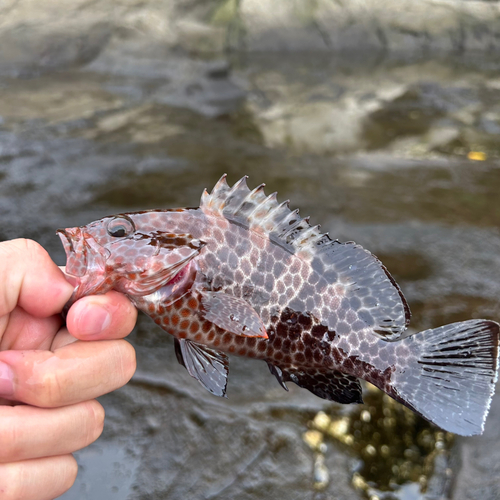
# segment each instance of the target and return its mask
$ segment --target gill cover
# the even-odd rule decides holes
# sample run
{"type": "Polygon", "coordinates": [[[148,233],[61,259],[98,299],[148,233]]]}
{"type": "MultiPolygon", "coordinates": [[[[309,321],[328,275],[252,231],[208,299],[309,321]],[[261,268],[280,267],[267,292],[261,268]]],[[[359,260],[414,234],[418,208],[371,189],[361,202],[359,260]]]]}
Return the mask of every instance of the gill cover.
{"type": "Polygon", "coordinates": [[[131,296],[141,296],[151,294],[166,284],[198,254],[204,243],[187,234],[177,234],[155,231],[147,233],[136,232],[132,236],[112,242],[107,248],[111,254],[106,267],[113,270],[119,277],[116,284],[115,289],[131,296]]]}

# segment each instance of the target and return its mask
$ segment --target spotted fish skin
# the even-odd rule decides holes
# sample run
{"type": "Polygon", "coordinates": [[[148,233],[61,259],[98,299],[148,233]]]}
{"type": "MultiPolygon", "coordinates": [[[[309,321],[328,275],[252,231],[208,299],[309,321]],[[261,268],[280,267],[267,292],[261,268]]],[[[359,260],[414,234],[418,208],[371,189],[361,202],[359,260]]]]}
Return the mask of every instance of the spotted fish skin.
{"type": "Polygon", "coordinates": [[[280,384],[287,390],[286,382],[291,381],[323,398],[343,403],[362,403],[360,379],[367,380],[427,419],[447,430],[465,435],[481,433],[493,393],[497,372],[499,324],[486,320],[470,320],[407,336],[405,331],[410,319],[410,311],[401,291],[384,266],[369,252],[354,243],[341,243],[331,239],[287,207],[288,203],[278,203],[275,193],[266,197],[262,185],[250,191],[244,178],[230,188],[224,175],[209,195],[205,190],[198,209],[154,210],[107,217],[83,227],[61,230],[60,234],[68,254],[68,271],[81,279],[70,302],[90,293],[104,293],[112,288],[127,294],[136,306],[176,339],[176,352],[179,362],[213,394],[225,396],[228,368],[227,353],[265,360],[280,384]]]}

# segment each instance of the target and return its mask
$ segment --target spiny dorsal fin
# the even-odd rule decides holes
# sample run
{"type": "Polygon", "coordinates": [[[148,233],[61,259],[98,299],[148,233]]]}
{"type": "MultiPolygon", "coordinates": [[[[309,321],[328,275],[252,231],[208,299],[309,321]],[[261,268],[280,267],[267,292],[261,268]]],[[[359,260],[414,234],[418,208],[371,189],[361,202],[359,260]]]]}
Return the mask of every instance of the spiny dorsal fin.
{"type": "Polygon", "coordinates": [[[296,210],[289,210],[288,202],[278,203],[275,192],[266,197],[263,184],[252,190],[248,188],[245,176],[231,187],[227,184],[225,173],[209,194],[204,191],[199,208],[207,214],[222,216],[231,221],[248,228],[268,235],[272,241],[293,254],[298,254],[301,259],[309,261],[313,269],[330,282],[342,284],[346,297],[358,296],[362,305],[360,314],[367,325],[378,335],[387,340],[397,340],[405,330],[410,320],[410,309],[400,289],[390,274],[377,258],[368,251],[352,242],[342,243],[320,232],[319,226],[311,226],[308,218],[301,218],[296,210]]]}
{"type": "Polygon", "coordinates": [[[247,176],[243,177],[230,188],[226,181],[226,174],[224,174],[215,186],[210,194],[205,191],[202,196],[200,207],[205,212],[223,216],[229,220],[233,221],[255,230],[260,230],[269,235],[280,243],[291,246],[289,250],[293,252],[295,247],[301,247],[305,242],[321,236],[318,226],[311,227],[306,219],[302,219],[298,214],[298,209],[291,211],[288,206],[289,202],[278,203],[276,192],[266,197],[263,183],[251,191],[246,184],[247,176]]]}

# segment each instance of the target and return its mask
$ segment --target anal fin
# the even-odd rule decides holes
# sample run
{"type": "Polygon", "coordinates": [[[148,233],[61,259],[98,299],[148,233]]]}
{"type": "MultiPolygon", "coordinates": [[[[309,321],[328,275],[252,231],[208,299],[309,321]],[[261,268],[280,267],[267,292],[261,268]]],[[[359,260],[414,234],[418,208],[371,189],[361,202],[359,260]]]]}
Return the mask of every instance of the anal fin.
{"type": "Polygon", "coordinates": [[[282,369],[283,377],[284,380],[293,382],[297,385],[308,390],[317,396],[324,399],[344,404],[357,403],[363,403],[362,396],[362,390],[359,381],[356,377],[336,371],[320,372],[316,370],[282,369]]]}
{"type": "Polygon", "coordinates": [[[268,366],[270,371],[276,378],[279,384],[288,392],[288,387],[287,387],[283,378],[283,374],[282,369],[268,362],[268,366]]]}
{"type": "Polygon", "coordinates": [[[185,339],[175,339],[175,350],[177,358],[180,364],[184,366],[192,377],[198,380],[208,391],[217,396],[226,397],[226,390],[229,361],[225,354],[189,340],[185,339]]]}
{"type": "Polygon", "coordinates": [[[236,335],[249,337],[268,338],[266,330],[261,319],[253,307],[243,299],[221,292],[202,291],[201,294],[205,319],[213,323],[220,328],[236,335]]]}

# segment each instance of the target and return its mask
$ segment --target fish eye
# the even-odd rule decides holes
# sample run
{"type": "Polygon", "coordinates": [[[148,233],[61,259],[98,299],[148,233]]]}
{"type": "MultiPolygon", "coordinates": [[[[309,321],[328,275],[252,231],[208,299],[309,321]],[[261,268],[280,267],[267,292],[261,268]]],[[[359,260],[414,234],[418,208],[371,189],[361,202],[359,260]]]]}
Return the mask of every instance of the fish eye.
{"type": "Polygon", "coordinates": [[[135,228],[133,223],[130,219],[123,217],[116,217],[109,222],[107,226],[107,231],[109,235],[116,238],[120,238],[128,236],[134,232],[135,228]]]}

